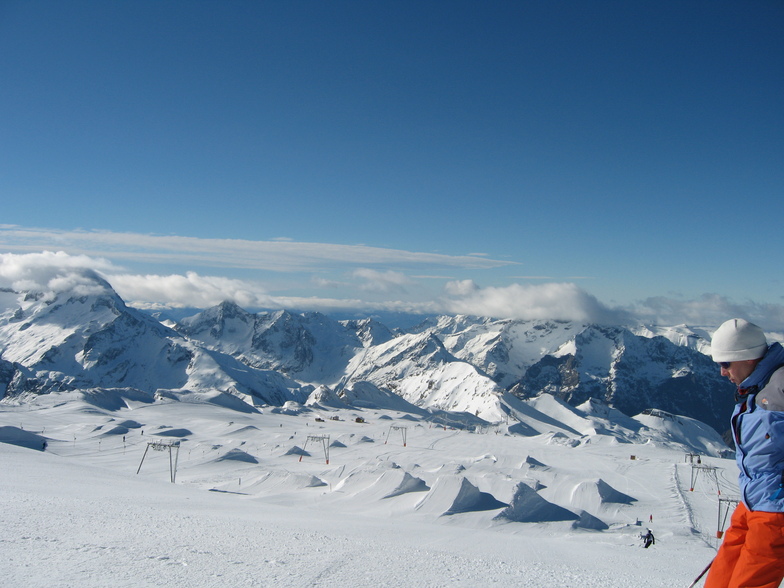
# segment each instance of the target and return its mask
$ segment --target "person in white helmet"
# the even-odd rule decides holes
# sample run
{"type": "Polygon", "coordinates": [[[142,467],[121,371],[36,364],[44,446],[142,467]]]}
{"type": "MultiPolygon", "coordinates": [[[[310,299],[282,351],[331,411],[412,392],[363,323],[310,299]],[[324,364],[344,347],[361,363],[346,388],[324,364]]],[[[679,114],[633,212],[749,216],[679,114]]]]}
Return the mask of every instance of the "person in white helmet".
{"type": "Polygon", "coordinates": [[[769,344],[761,327],[737,317],[725,322],[714,333],[711,343],[712,357],[719,365],[722,374],[737,386],[736,405],[730,422],[736,451],[741,499],[732,516],[731,521],[705,583],[705,588],[778,587],[784,578],[784,348],[778,343],[769,344]]]}

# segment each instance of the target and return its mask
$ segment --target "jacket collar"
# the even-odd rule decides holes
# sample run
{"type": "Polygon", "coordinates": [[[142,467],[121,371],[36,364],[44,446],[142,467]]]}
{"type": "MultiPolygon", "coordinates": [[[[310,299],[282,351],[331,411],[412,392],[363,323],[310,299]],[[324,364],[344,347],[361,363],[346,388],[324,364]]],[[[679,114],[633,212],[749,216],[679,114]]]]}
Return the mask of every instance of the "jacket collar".
{"type": "Polygon", "coordinates": [[[742,397],[754,392],[764,385],[775,371],[784,364],[784,348],[780,343],[776,342],[769,346],[767,352],[751,374],[742,382],[738,388],[738,395],[742,397]]]}

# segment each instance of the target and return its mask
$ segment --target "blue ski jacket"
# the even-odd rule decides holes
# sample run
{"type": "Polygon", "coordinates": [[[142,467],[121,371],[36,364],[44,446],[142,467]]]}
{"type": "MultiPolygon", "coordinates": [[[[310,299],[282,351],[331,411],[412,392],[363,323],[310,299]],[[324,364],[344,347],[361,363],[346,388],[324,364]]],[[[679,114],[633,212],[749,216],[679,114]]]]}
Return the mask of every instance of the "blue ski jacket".
{"type": "Polygon", "coordinates": [[[739,400],[734,410],[731,422],[736,448],[736,459],[739,470],[739,483],[742,499],[749,511],[784,512],[784,348],[778,343],[773,343],[750,376],[738,388],[739,400]]]}

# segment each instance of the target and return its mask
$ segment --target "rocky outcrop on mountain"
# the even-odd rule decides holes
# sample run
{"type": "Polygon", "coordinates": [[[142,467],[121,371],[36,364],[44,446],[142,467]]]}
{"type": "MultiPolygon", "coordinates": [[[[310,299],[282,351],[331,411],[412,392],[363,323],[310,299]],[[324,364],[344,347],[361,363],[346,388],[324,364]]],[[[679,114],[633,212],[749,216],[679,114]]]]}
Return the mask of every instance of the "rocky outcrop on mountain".
{"type": "Polygon", "coordinates": [[[566,400],[569,404],[578,405],[591,398],[599,399],[628,415],[633,415],[652,407],[697,418],[721,431],[725,429],[734,403],[734,386],[721,376],[708,356],[689,348],[676,345],[664,337],[641,337],[624,328],[587,326],[557,353],[546,355],[529,367],[510,391],[522,398],[531,398],[545,392],[566,400]]]}
{"type": "Polygon", "coordinates": [[[274,370],[303,382],[332,384],[340,380],[345,372],[346,366],[363,343],[355,331],[320,313],[295,314],[287,311],[253,314],[248,313],[233,303],[225,302],[220,305],[180,321],[175,328],[180,334],[209,348],[232,356],[252,368],[274,370]]]}
{"type": "Polygon", "coordinates": [[[551,394],[575,406],[594,398],[629,415],[634,415],[647,408],[656,408],[702,420],[721,432],[725,430],[734,404],[733,385],[721,376],[706,352],[709,348],[706,331],[702,329],[691,330],[684,325],[671,328],[638,326],[634,328],[582,324],[566,321],[538,320],[498,320],[478,317],[454,316],[427,320],[414,329],[419,334],[429,333],[439,338],[454,357],[469,363],[488,376],[500,387],[523,399],[534,398],[542,394],[551,394]]]}
{"type": "Polygon", "coordinates": [[[387,327],[381,323],[373,319],[369,319],[340,321],[344,326],[351,331],[355,332],[364,347],[369,347],[379,345],[387,342],[393,339],[396,335],[387,327]]]}

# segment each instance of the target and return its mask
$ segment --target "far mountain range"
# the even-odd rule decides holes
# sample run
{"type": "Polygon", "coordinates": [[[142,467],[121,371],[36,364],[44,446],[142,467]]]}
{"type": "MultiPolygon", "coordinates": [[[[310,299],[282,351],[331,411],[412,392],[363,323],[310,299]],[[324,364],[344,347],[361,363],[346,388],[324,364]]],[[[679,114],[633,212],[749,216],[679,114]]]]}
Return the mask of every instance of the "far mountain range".
{"type": "Polygon", "coordinates": [[[428,317],[412,328],[389,328],[376,319],[337,320],[316,312],[275,311],[251,313],[228,301],[178,321],[164,321],[127,305],[105,280],[94,274],[87,274],[92,287],[54,293],[18,292],[18,307],[0,315],[0,397],[5,402],[24,402],[29,396],[61,391],[123,389],[126,395],[208,397],[236,407],[285,406],[287,402],[379,407],[413,412],[434,411],[467,413],[488,423],[510,418],[510,403],[549,394],[575,407],[591,399],[632,416],[651,408],[691,417],[724,433],[734,402],[733,385],[723,378],[707,353],[710,337],[705,329],[685,326],[604,325],[552,320],[519,320],[461,316],[428,317]]]}

